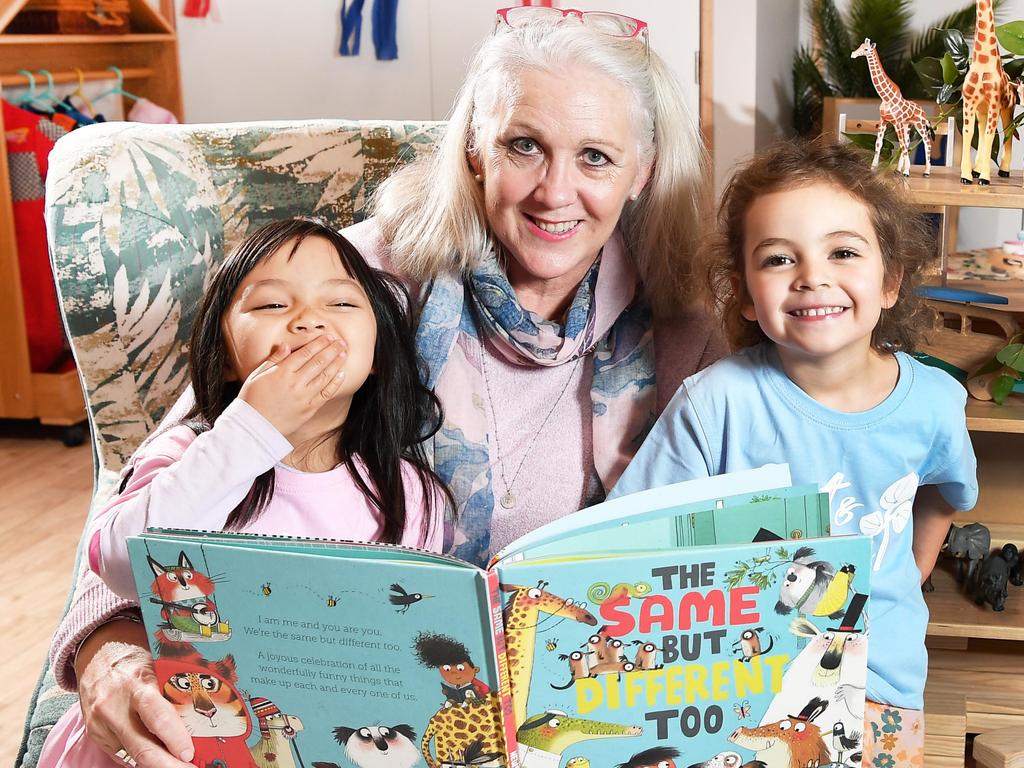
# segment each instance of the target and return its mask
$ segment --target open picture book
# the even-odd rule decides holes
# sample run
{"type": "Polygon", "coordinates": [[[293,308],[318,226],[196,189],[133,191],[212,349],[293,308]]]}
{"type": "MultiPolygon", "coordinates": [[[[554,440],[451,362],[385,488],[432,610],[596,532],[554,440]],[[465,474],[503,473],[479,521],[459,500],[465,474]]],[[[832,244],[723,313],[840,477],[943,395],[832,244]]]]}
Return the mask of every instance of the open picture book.
{"type": "Polygon", "coordinates": [[[871,540],[864,536],[829,537],[828,497],[812,486],[792,486],[785,464],[678,484],[615,499],[553,522],[511,543],[484,570],[451,557],[388,545],[189,531],[152,530],[127,542],[160,687],[192,732],[199,768],[269,767],[451,768],[578,768],[720,766],[860,765],[866,672],[871,540]]]}

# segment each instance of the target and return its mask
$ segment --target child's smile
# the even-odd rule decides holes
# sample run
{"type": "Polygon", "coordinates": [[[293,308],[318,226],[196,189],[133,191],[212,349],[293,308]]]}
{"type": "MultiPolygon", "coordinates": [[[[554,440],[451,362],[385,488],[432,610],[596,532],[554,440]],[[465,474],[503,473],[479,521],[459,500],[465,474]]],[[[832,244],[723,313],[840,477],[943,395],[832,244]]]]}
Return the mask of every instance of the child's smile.
{"type": "Polygon", "coordinates": [[[883,309],[893,306],[899,285],[888,279],[869,210],[863,203],[835,185],[819,182],[760,196],[751,204],[745,219],[744,260],[744,281],[747,297],[741,312],[746,319],[758,322],[765,334],[776,343],[783,362],[801,360],[843,361],[857,365],[871,353],[871,336],[883,309]]]}

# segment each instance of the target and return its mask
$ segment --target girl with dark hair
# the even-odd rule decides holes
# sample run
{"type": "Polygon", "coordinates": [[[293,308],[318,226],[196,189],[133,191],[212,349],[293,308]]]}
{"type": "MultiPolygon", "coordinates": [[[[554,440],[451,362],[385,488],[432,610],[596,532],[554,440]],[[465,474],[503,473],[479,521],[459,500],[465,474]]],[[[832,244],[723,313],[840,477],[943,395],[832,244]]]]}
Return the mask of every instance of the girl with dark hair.
{"type": "Polygon", "coordinates": [[[371,268],[345,238],[318,220],[299,218],[268,224],[252,234],[225,261],[210,284],[197,313],[190,342],[190,373],[196,401],[183,422],[148,439],[127,465],[119,494],[90,524],[89,564],[117,594],[136,596],[124,544],[126,537],[151,526],[218,529],[402,543],[440,552],[443,536],[443,518],[451,496],[425,460],[422,443],[437,431],[441,417],[437,398],[421,383],[413,344],[414,326],[403,286],[385,273],[371,268]]]}

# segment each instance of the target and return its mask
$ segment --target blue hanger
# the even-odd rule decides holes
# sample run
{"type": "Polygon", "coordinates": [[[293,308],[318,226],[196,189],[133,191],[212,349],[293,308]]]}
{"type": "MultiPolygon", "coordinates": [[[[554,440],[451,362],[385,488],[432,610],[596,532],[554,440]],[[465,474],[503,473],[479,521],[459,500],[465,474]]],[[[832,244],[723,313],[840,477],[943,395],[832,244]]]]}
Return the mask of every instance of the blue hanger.
{"type": "Polygon", "coordinates": [[[27,106],[39,110],[49,110],[49,105],[45,106],[37,103],[38,94],[36,92],[36,82],[33,73],[23,69],[18,71],[29,80],[28,90],[25,94],[18,98],[14,105],[19,106],[27,106]]]}
{"type": "Polygon", "coordinates": [[[98,101],[110,95],[120,95],[135,101],[139,101],[140,97],[123,90],[124,75],[120,68],[110,65],[107,69],[114,72],[117,77],[117,84],[111,89],[93,98],[94,101],[98,101]]]}

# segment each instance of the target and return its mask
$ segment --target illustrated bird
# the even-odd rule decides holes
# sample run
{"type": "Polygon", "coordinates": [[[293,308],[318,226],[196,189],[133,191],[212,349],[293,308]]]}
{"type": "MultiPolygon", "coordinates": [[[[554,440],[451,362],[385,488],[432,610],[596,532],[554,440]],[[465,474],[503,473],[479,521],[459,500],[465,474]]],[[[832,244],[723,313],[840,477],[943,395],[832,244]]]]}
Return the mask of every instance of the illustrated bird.
{"type": "Polygon", "coordinates": [[[813,615],[821,617],[828,616],[832,618],[841,618],[851,588],[856,569],[852,563],[842,566],[834,575],[821,599],[813,610],[813,615]]]}
{"type": "Polygon", "coordinates": [[[421,601],[421,600],[434,597],[431,595],[426,595],[419,593],[408,593],[399,583],[393,583],[390,588],[393,594],[389,595],[389,601],[392,605],[399,606],[398,610],[402,613],[406,612],[410,606],[421,601]]]}
{"type": "Polygon", "coordinates": [[[851,731],[849,738],[846,734],[844,725],[842,721],[837,721],[833,727],[832,732],[832,746],[838,752],[841,762],[843,752],[857,748],[860,743],[860,733],[856,731],[851,731]]]}

